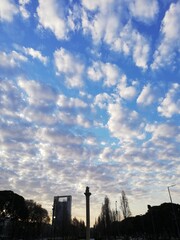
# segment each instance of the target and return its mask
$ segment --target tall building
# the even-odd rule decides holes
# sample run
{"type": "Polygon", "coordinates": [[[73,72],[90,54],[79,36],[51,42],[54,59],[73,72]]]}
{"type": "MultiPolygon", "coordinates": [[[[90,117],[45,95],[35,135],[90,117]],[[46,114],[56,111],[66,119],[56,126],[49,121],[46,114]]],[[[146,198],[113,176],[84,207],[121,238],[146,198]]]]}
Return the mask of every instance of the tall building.
{"type": "Polygon", "coordinates": [[[62,234],[60,235],[64,235],[64,234],[71,222],[71,210],[72,200],[72,196],[68,195],[69,196],[55,196],[54,199],[53,209],[52,224],[55,232],[58,232],[62,234]]]}

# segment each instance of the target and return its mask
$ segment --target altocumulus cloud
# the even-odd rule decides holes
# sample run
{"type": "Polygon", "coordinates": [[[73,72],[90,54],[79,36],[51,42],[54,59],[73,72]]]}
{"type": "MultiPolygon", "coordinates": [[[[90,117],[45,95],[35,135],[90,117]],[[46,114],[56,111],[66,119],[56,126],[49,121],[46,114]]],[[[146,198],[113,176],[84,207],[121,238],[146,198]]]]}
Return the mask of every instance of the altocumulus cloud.
{"type": "Polygon", "coordinates": [[[145,213],[147,204],[157,205],[168,200],[167,185],[175,184],[173,195],[174,201],[179,202],[179,143],[180,139],[179,116],[180,110],[179,91],[179,19],[180,1],[170,1],[162,2],[156,0],[118,1],[112,0],[90,1],[86,0],[76,1],[39,0],[35,2],[27,0],[0,0],[0,26],[1,30],[0,41],[0,137],[0,163],[1,189],[11,189],[27,198],[39,202],[51,212],[53,196],[72,194],[73,198],[73,216],[80,218],[85,218],[84,203],[84,189],[89,184],[92,194],[92,224],[99,213],[104,196],[109,194],[112,202],[117,201],[121,190],[125,190],[129,198],[131,210],[135,214],[145,213]]]}

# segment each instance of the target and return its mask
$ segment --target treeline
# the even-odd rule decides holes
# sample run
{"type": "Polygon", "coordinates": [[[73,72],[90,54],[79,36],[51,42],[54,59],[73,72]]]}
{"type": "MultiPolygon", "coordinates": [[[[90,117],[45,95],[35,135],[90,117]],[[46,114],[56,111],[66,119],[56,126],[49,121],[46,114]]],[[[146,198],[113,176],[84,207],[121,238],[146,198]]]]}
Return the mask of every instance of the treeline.
{"type": "MultiPolygon", "coordinates": [[[[43,208],[40,204],[32,200],[27,200],[12,191],[8,191],[0,191],[0,239],[30,239],[40,239],[44,237],[50,239],[54,239],[55,235],[53,226],[50,223],[50,218],[47,210],[43,208]]],[[[70,226],[64,226],[63,233],[59,233],[58,236],[60,236],[64,239],[70,238],[73,239],[85,238],[86,230],[84,221],[73,218],[72,222],[71,222],[70,226]]]]}
{"type": "Polygon", "coordinates": [[[22,238],[29,239],[34,238],[40,235],[42,231],[48,232],[50,218],[48,215],[48,211],[39,204],[32,200],[26,200],[21,196],[17,194],[12,191],[0,191],[0,237],[4,238],[8,237],[10,239],[22,238]]]}
{"type": "MultiPolygon", "coordinates": [[[[148,205],[148,210],[144,215],[132,216],[129,205],[128,200],[124,191],[122,191],[120,198],[120,208],[117,208],[117,201],[113,210],[111,207],[110,199],[106,196],[102,205],[100,213],[95,222],[94,226],[91,230],[91,237],[98,240],[103,239],[153,239],[157,240],[160,239],[166,240],[175,239],[180,239],[180,204],[164,203],[159,206],[152,206],[148,205]]],[[[73,218],[70,225],[63,228],[63,234],[61,231],[57,236],[54,230],[53,225],[49,224],[50,218],[46,209],[45,209],[39,204],[32,200],[26,200],[21,196],[11,191],[0,191],[0,238],[5,239],[40,239],[44,237],[49,239],[53,239],[56,237],[61,237],[61,239],[86,239],[86,230],[84,221],[73,218]]]]}
{"type": "Polygon", "coordinates": [[[176,239],[180,239],[180,205],[171,203],[164,203],[159,206],[152,206],[148,205],[148,210],[144,215],[140,215],[133,217],[131,216],[131,212],[129,207],[128,200],[124,192],[122,192],[120,200],[120,211],[117,210],[117,208],[111,210],[110,199],[106,196],[102,205],[101,212],[98,218],[95,223],[94,228],[94,238],[97,239],[151,239],[156,240],[161,239],[165,240],[176,239]]]}
{"type": "Polygon", "coordinates": [[[50,221],[47,210],[43,208],[42,208],[41,204],[39,204],[32,200],[26,200],[21,196],[17,194],[12,191],[0,191],[0,218],[5,217],[22,221],[25,220],[28,222],[38,222],[49,223],[50,221]]]}

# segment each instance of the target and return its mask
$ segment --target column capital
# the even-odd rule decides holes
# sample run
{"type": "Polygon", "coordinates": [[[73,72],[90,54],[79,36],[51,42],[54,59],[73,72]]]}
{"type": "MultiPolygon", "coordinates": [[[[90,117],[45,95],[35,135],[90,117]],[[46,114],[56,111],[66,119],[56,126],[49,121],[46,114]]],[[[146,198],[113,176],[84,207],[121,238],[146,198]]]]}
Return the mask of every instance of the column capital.
{"type": "Polygon", "coordinates": [[[86,189],[85,193],[84,193],[86,197],[88,197],[92,194],[89,192],[89,187],[87,185],[86,189]]]}

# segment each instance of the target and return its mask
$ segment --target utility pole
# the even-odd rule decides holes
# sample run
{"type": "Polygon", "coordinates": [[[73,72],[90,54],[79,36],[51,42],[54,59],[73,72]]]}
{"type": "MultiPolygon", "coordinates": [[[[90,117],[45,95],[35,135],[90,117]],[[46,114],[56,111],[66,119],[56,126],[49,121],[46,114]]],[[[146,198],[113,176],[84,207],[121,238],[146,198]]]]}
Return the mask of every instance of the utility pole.
{"type": "Polygon", "coordinates": [[[84,194],[85,194],[86,198],[86,240],[90,240],[90,197],[91,193],[89,191],[89,187],[86,187],[86,190],[84,194]]]}

